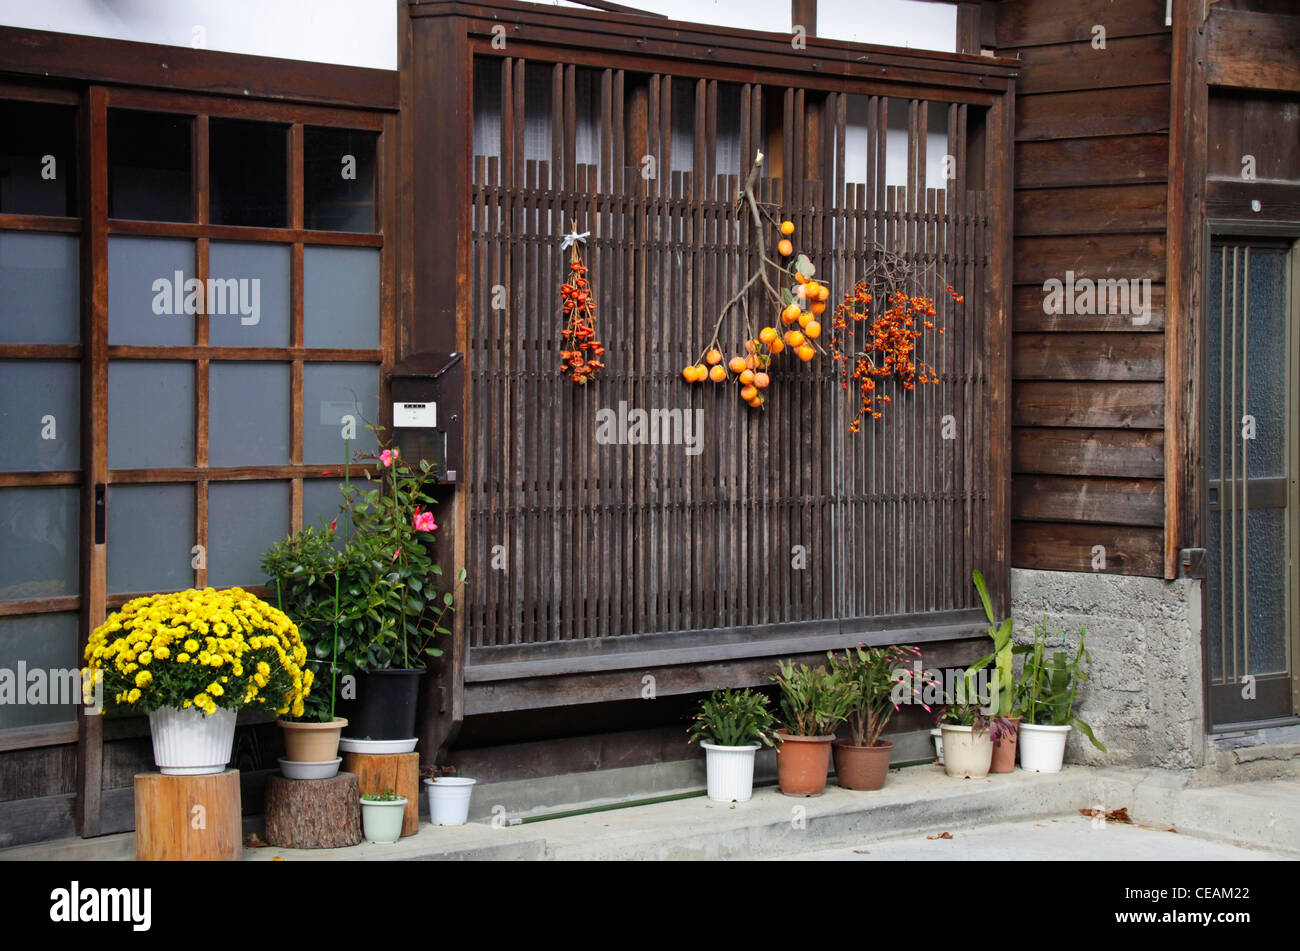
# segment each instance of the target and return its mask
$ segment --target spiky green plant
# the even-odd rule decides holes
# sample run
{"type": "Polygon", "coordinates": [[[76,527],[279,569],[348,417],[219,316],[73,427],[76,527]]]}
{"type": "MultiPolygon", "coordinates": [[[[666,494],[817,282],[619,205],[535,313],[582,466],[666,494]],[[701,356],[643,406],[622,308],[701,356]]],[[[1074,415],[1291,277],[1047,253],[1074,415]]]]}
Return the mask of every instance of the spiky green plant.
{"type": "Polygon", "coordinates": [[[1071,660],[1067,651],[1053,651],[1049,662],[1047,655],[1047,643],[1050,632],[1045,619],[1035,627],[1033,644],[1017,647],[1016,652],[1026,654],[1018,689],[1017,703],[1027,722],[1035,725],[1072,726],[1077,728],[1102,752],[1108,751],[1096,738],[1090,725],[1076,716],[1074,712],[1082,687],[1091,679],[1083,664],[1091,664],[1091,657],[1084,644],[1087,630],[1080,629],[1078,649],[1071,660]]]}
{"type": "Polygon", "coordinates": [[[993,663],[997,678],[997,694],[993,707],[994,716],[1009,717],[1013,712],[1016,694],[1016,686],[1013,671],[1013,620],[1009,617],[1000,621],[995,616],[985,580],[981,572],[975,569],[972,573],[972,579],[979,595],[989,622],[988,632],[993,642],[993,652],[972,664],[968,669],[968,674],[973,674],[993,663]]]}
{"type": "Polygon", "coordinates": [[[705,741],[718,746],[747,746],[756,742],[770,747],[774,745],[775,719],[770,709],[768,697],[749,689],[738,690],[722,689],[715,691],[702,701],[689,730],[689,742],[705,741]]]}

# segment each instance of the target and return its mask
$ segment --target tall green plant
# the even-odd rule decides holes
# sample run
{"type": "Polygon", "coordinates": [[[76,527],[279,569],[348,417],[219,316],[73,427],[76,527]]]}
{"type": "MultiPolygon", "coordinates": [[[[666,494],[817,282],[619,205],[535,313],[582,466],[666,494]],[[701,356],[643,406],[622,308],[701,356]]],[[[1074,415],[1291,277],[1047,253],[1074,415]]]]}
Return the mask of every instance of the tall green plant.
{"type": "Polygon", "coordinates": [[[966,670],[969,676],[993,664],[997,678],[997,693],[992,705],[994,716],[1007,717],[1012,715],[1015,706],[1016,690],[1013,668],[1013,657],[1015,650],[1013,639],[1013,620],[1009,617],[1000,621],[996,618],[983,574],[978,570],[973,570],[972,579],[980,598],[989,622],[988,633],[993,642],[993,652],[979,659],[966,670]]]}
{"type": "Polygon", "coordinates": [[[828,668],[796,665],[787,660],[780,662],[778,673],[771,678],[781,689],[780,707],[785,727],[792,736],[826,736],[834,733],[837,727],[848,717],[856,698],[856,687],[828,668]]]}
{"type": "Polygon", "coordinates": [[[1091,679],[1083,664],[1091,664],[1091,657],[1084,644],[1086,630],[1080,629],[1078,649],[1071,660],[1067,651],[1054,651],[1049,659],[1047,655],[1048,629],[1045,619],[1035,627],[1033,644],[1016,648],[1017,652],[1026,654],[1020,680],[1017,702],[1027,722],[1035,725],[1072,726],[1078,729],[1103,753],[1107,750],[1096,738],[1091,727],[1074,713],[1083,686],[1091,679]]]}

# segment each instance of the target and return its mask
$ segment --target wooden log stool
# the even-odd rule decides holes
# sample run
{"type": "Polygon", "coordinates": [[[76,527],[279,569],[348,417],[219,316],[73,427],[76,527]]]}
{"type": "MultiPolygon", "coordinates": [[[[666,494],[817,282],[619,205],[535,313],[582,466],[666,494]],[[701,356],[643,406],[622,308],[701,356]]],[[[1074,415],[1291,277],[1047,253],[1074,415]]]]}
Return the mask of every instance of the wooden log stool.
{"type": "Polygon", "coordinates": [[[360,783],[360,794],[381,793],[390,787],[397,795],[406,797],[401,835],[406,837],[419,831],[419,754],[415,752],[394,754],[374,754],[343,752],[342,769],[357,776],[360,783]]]}
{"type": "Polygon", "coordinates": [[[314,780],[296,780],[277,775],[267,777],[265,791],[265,839],[269,845],[286,848],[305,849],[340,848],[358,845],[362,839],[358,778],[351,773],[340,772],[334,778],[314,780]]]}
{"type": "Polygon", "coordinates": [[[226,769],[222,773],[203,775],[166,775],[156,772],[139,774],[134,777],[136,856],[137,861],[215,860],[239,860],[242,855],[242,832],[240,774],[238,770],[226,769]]]}

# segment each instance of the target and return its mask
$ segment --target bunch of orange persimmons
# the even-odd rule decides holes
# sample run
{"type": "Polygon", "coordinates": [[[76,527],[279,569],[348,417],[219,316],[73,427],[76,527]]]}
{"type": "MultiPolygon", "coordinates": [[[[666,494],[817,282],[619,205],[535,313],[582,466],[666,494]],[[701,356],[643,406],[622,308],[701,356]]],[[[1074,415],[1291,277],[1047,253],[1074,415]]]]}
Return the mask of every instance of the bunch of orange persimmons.
{"type": "MultiPolygon", "coordinates": [[[[825,312],[831,291],[829,287],[812,279],[814,268],[805,256],[800,255],[794,263],[787,266],[776,265],[792,283],[782,287],[779,299],[773,295],[774,304],[781,307],[778,320],[786,329],[781,331],[775,324],[763,327],[756,336],[752,336],[747,321],[743,352],[726,359],[717,338],[717,333],[696,362],[683,368],[682,375],[687,382],[696,383],[708,381],[720,384],[733,380],[739,387],[740,398],[753,408],[761,407],[766,401],[765,391],[771,384],[769,372],[774,357],[789,349],[804,363],[811,361],[823,351],[816,342],[822,333],[821,315],[825,312]]],[[[777,226],[782,236],[775,247],[782,258],[790,258],[795,252],[789,236],[795,231],[794,223],[786,219],[777,226]]],[[[759,266],[776,263],[765,260],[759,266]]]]}

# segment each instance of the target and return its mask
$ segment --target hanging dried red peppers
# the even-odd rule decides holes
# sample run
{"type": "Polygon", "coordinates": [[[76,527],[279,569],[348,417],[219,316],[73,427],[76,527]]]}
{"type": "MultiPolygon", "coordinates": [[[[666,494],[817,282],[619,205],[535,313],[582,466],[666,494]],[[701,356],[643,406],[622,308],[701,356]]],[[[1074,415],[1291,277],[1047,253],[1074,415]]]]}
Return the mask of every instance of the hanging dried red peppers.
{"type": "Polygon", "coordinates": [[[561,372],[570,376],[575,383],[582,384],[589,382],[604,365],[600,358],[605,354],[605,348],[595,333],[596,312],[593,292],[586,277],[587,268],[583,262],[581,247],[587,234],[577,234],[577,222],[573,221],[572,233],[565,237],[562,248],[570,248],[570,280],[562,285],[560,289],[566,325],[562,331],[561,372]]]}

